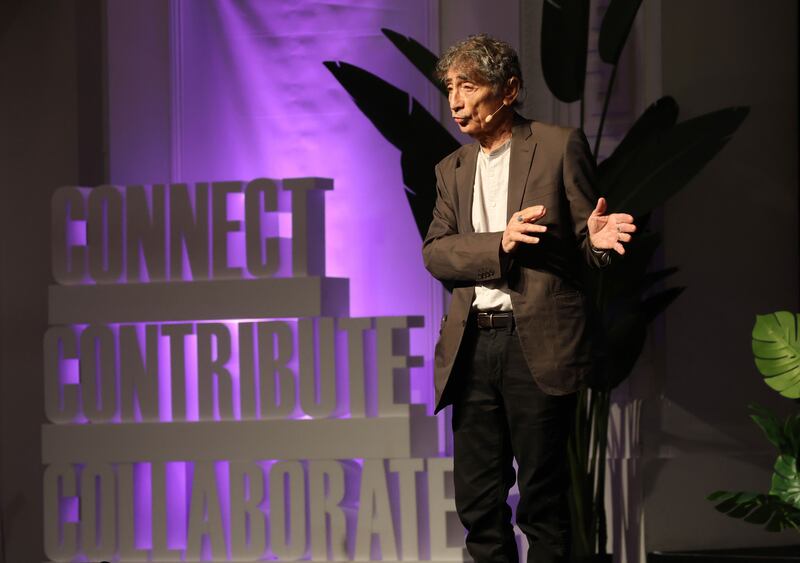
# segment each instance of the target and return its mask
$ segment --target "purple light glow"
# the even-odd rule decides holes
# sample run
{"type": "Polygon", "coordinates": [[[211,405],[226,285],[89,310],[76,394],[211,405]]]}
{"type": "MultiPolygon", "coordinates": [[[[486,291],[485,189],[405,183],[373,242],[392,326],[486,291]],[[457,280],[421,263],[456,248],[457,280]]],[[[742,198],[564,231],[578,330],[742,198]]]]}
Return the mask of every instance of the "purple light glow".
{"type": "Polygon", "coordinates": [[[67,237],[66,242],[68,247],[75,246],[86,246],[86,228],[87,222],[84,220],[71,220],[68,222],[67,233],[67,237]]]}
{"type": "Polygon", "coordinates": [[[231,512],[230,495],[230,464],[226,461],[220,461],[215,463],[215,471],[218,495],[222,522],[224,531],[225,541],[227,548],[226,555],[229,560],[231,557],[231,520],[230,516],[231,512]]]}
{"type": "MultiPolygon", "coordinates": [[[[79,510],[80,506],[79,497],[75,496],[69,497],[62,497],[59,499],[60,505],[60,510],[62,522],[76,523],[80,522],[79,515],[79,510]]],[[[64,537],[59,537],[62,542],[64,537]]]]}
{"type": "Polygon", "coordinates": [[[245,235],[243,229],[245,218],[245,198],[244,193],[233,193],[227,195],[227,219],[230,221],[238,221],[242,230],[238,232],[229,233],[227,239],[228,266],[241,268],[246,278],[253,278],[246,270],[246,258],[245,235]]]}
{"type": "Polygon", "coordinates": [[[187,485],[189,478],[187,474],[192,468],[192,464],[185,462],[169,462],[161,465],[165,473],[165,479],[166,493],[159,502],[165,502],[167,530],[167,546],[171,548],[185,548],[188,522],[189,498],[187,494],[187,485]]]}
{"type": "Polygon", "coordinates": [[[146,463],[137,463],[133,465],[133,488],[134,516],[134,545],[141,550],[152,547],[152,509],[153,505],[152,490],[152,484],[150,464],[146,463]]]}
{"type": "Polygon", "coordinates": [[[158,387],[159,391],[159,419],[163,422],[170,422],[174,420],[174,415],[172,406],[173,402],[173,397],[172,382],[169,376],[171,373],[171,354],[168,337],[161,335],[158,340],[159,344],[159,352],[158,356],[159,360],[159,383],[158,387]]]}
{"type": "MultiPolygon", "coordinates": [[[[363,317],[430,314],[441,297],[422,265],[419,237],[404,193],[398,152],[370,124],[322,64],[325,60],[345,61],[370,70],[411,93],[418,101],[438,105],[438,94],[378,31],[385,26],[419,39],[428,37],[430,7],[426,0],[387,0],[324,2],[301,0],[291,3],[274,0],[221,0],[217,2],[184,2],[171,26],[177,34],[172,71],[180,75],[171,102],[179,111],[182,123],[172,131],[176,177],[148,179],[152,181],[209,181],[261,178],[333,177],[335,189],[327,194],[325,223],[327,276],[350,278],[351,316],[363,317]]],[[[164,463],[133,463],[134,543],[139,549],[153,548],[158,532],[162,549],[186,550],[192,486],[197,468],[194,462],[175,461],[164,463]]],[[[178,348],[162,331],[158,338],[158,421],[200,421],[198,369],[198,327],[210,321],[199,320],[183,323],[191,328],[178,348]],[[175,351],[183,354],[184,375],[171,378],[175,351]],[[173,412],[174,400],[185,396],[185,416],[173,412]]],[[[219,398],[223,385],[230,383],[233,419],[242,421],[244,381],[240,375],[240,323],[259,319],[221,320],[230,335],[230,359],[224,363],[231,376],[213,375],[213,420],[221,420],[219,398]]],[[[288,193],[280,190],[278,212],[262,213],[261,237],[280,236],[282,261],[277,276],[291,276],[290,254],[292,230],[288,193]]],[[[347,494],[341,504],[347,518],[348,550],[353,551],[363,459],[343,461],[347,494]]],[[[216,461],[213,467],[230,559],[231,527],[230,461],[216,461]]],[[[260,385],[274,385],[273,397],[281,397],[279,378],[268,373],[261,382],[257,330],[253,324],[255,417],[266,414],[260,385]]],[[[299,373],[298,328],[296,319],[284,319],[291,328],[292,354],[287,366],[294,374],[294,411],[280,418],[311,418],[301,409],[299,373]]],[[[192,270],[185,242],[179,243],[181,272],[171,272],[170,245],[166,245],[166,280],[206,278],[211,265],[206,260],[202,276],[192,270]]],[[[411,369],[411,400],[432,406],[431,369],[411,369]]],[[[248,279],[244,232],[227,235],[228,267],[241,267],[248,279]]],[[[439,323],[428,318],[425,329],[410,331],[412,355],[431,349],[439,323]]],[[[368,404],[376,405],[374,333],[365,342],[368,404]]],[[[338,396],[347,400],[346,342],[340,333],[336,345],[338,396]]],[[[227,221],[245,221],[244,195],[236,193],[227,196],[227,221]]],[[[68,221],[67,244],[87,244],[87,221],[68,221]]],[[[76,360],[62,358],[59,370],[62,384],[81,383],[76,360]]],[[[63,523],[79,521],[78,496],[58,500],[63,523]]],[[[117,346],[115,399],[120,406],[120,324],[110,325],[117,346]]],[[[142,249],[137,249],[141,281],[151,280],[142,249]]],[[[108,237],[103,237],[103,269],[113,266],[109,257],[108,237]]],[[[137,338],[144,356],[146,324],[137,324],[137,338]]],[[[211,558],[210,537],[204,536],[201,557],[211,558]]],[[[220,343],[214,336],[210,360],[220,359],[220,343]]],[[[165,228],[170,233],[170,197],[165,198],[165,228]]],[[[303,494],[308,495],[308,463],[303,462],[303,494]]],[[[276,461],[259,461],[266,479],[276,461]]],[[[103,230],[120,228],[110,222],[105,204],[103,230]]],[[[265,493],[259,509],[269,514],[269,494],[265,493]]],[[[198,208],[193,188],[187,191],[193,211],[198,208]]],[[[331,416],[346,417],[350,414],[339,407],[331,416]]],[[[274,558],[271,538],[267,537],[267,555],[274,558]]],[[[148,187],[145,192],[152,211],[153,195],[148,187]]],[[[179,323],[157,322],[159,330],[179,323]]],[[[135,420],[142,421],[142,408],[136,408],[135,420]]],[[[120,408],[109,422],[120,422],[120,408]]],[[[127,265],[122,247],[123,276],[127,265]]],[[[285,514],[291,517],[286,494],[285,514]]],[[[110,397],[94,397],[99,404],[110,397]]]]}
{"type": "Polygon", "coordinates": [[[278,229],[277,231],[280,238],[288,239],[292,239],[292,217],[291,213],[275,213],[278,217],[278,229]]]}
{"type": "Polygon", "coordinates": [[[187,336],[185,341],[186,361],[186,378],[185,382],[186,388],[186,421],[195,421],[199,420],[199,412],[197,366],[197,338],[195,333],[187,336]]]}
{"type": "MultiPolygon", "coordinates": [[[[439,101],[427,83],[379,31],[383,26],[420,39],[428,35],[428,3],[421,1],[377,0],[368,4],[347,0],[333,4],[303,0],[290,3],[273,1],[201,3],[181,12],[181,43],[179,54],[182,90],[177,93],[183,117],[179,146],[182,181],[264,177],[277,178],[314,176],[334,178],[334,191],[326,195],[326,247],[328,276],[350,277],[352,316],[428,314],[433,300],[441,300],[422,264],[419,239],[404,191],[398,151],[378,133],[322,64],[325,60],[347,61],[377,74],[406,90],[423,103],[439,101]]],[[[433,403],[429,370],[415,370],[413,397],[427,404],[433,403]]],[[[436,337],[430,318],[425,329],[415,334],[413,348],[429,350],[436,337]]]]}
{"type": "Polygon", "coordinates": [[[241,420],[241,384],[239,364],[239,321],[227,322],[224,323],[227,328],[230,335],[231,343],[231,349],[230,360],[226,366],[231,376],[231,387],[233,399],[233,415],[235,420],[241,420]]]}

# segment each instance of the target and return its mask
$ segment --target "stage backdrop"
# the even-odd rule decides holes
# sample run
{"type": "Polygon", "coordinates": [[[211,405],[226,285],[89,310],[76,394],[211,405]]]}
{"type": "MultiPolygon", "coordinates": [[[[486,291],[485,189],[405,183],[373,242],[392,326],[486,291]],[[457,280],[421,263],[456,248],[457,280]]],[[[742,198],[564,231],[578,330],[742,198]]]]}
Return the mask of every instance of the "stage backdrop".
{"type": "Polygon", "coordinates": [[[54,561],[133,560],[461,560],[462,532],[454,519],[446,440],[441,422],[432,417],[432,356],[444,295],[422,266],[419,238],[404,194],[397,151],[379,136],[321,63],[339,59],[386,76],[427,105],[439,98],[378,31],[385,26],[424,40],[435,15],[427,2],[383,1],[337,3],[196,1],[109,6],[109,103],[111,186],[61,188],[53,199],[53,287],[50,296],[50,329],[45,337],[46,424],[43,436],[46,553],[54,561]]]}

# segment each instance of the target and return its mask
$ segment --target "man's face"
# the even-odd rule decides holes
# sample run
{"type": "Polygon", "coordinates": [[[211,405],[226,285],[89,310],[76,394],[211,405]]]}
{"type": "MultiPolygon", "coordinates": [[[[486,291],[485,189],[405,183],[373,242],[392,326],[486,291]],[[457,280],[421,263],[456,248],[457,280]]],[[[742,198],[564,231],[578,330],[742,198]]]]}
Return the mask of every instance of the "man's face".
{"type": "Polygon", "coordinates": [[[462,132],[473,137],[479,137],[491,131],[497,122],[493,119],[490,123],[486,123],[486,118],[502,106],[503,98],[502,93],[494,94],[490,85],[478,79],[473,72],[469,72],[463,68],[453,67],[448,70],[445,81],[448,93],[448,98],[451,114],[462,132]]]}

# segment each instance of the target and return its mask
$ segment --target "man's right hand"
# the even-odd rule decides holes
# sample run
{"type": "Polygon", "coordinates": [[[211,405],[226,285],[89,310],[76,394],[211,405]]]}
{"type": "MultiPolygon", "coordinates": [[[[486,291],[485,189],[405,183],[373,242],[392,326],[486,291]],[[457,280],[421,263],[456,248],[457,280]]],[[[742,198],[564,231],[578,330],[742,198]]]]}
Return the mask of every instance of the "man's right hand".
{"type": "Polygon", "coordinates": [[[513,214],[503,234],[501,246],[505,253],[512,253],[516,248],[519,243],[536,244],[540,241],[539,237],[533,235],[547,231],[547,226],[535,224],[534,223],[546,215],[546,208],[541,205],[535,205],[522,210],[513,214]]]}

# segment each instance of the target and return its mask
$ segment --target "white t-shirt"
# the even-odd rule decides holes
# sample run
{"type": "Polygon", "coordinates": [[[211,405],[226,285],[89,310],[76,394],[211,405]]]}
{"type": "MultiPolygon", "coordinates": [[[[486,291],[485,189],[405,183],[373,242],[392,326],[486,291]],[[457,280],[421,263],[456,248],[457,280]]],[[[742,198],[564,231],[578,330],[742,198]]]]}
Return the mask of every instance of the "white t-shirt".
{"type": "MultiPolygon", "coordinates": [[[[476,233],[505,231],[506,223],[511,139],[502,146],[489,154],[479,149],[473,193],[472,216],[472,226],[476,233]]],[[[500,280],[476,286],[472,308],[481,311],[512,311],[512,306],[506,280],[500,280]]]]}

